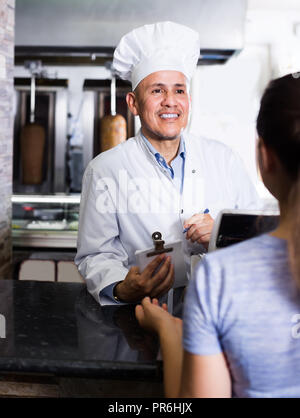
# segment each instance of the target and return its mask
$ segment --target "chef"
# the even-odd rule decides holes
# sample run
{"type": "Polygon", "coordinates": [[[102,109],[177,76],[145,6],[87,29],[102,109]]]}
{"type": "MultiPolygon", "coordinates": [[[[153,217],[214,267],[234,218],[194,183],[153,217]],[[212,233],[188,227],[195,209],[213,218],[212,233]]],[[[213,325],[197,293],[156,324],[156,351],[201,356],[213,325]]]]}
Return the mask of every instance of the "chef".
{"type": "Polygon", "coordinates": [[[141,120],[141,129],[136,136],[99,155],[88,164],[83,179],[78,237],[78,249],[75,261],[81,274],[86,280],[88,290],[100,304],[138,302],[143,296],[159,297],[167,293],[174,283],[174,268],[169,256],[165,254],[158,256],[141,272],[136,265],[135,251],[153,247],[152,234],[158,230],[167,244],[181,239],[188,273],[191,254],[202,252],[207,246],[213,226],[213,220],[221,209],[227,208],[254,209],[259,206],[257,194],[247,175],[241,162],[228,147],[217,141],[191,135],[185,129],[188,123],[191,104],[189,90],[192,75],[196,67],[200,52],[199,35],[192,29],[173,22],[160,22],[138,28],[123,36],[114,53],[113,66],[115,73],[123,79],[132,81],[132,91],[125,97],[130,111],[141,120]]]}

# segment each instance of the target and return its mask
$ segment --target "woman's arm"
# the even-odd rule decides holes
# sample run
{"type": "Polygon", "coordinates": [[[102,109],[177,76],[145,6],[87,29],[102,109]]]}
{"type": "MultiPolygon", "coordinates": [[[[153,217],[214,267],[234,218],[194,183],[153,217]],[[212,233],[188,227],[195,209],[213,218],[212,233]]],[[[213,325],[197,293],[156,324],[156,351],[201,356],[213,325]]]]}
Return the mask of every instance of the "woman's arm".
{"type": "Polygon", "coordinates": [[[164,368],[164,386],[165,396],[169,398],[176,397],[179,392],[181,376],[183,352],[182,345],[182,323],[181,319],[175,317],[167,312],[167,305],[165,304],[161,307],[160,307],[156,298],[151,301],[149,297],[143,299],[141,305],[136,305],[136,317],[141,326],[158,334],[160,342],[160,346],[164,368]]]}
{"type": "Polygon", "coordinates": [[[164,304],[162,309],[155,298],[151,301],[148,297],[143,299],[142,304],[136,307],[136,316],[141,326],[158,334],[160,340],[160,344],[164,368],[164,383],[165,395],[167,398],[182,397],[231,397],[231,380],[225,357],[223,353],[207,356],[191,354],[185,351],[183,354],[182,341],[182,322],[179,318],[175,318],[167,312],[167,306],[164,304]]]}
{"type": "Polygon", "coordinates": [[[183,359],[181,385],[179,393],[179,397],[196,398],[218,398],[231,397],[231,379],[229,370],[223,353],[212,355],[196,355],[184,351],[183,359]]]}
{"type": "Polygon", "coordinates": [[[178,396],[180,388],[183,356],[182,339],[182,321],[178,318],[172,317],[173,321],[169,324],[165,324],[164,328],[162,327],[159,333],[160,345],[164,368],[164,387],[165,397],[170,398],[174,398],[178,396]]]}

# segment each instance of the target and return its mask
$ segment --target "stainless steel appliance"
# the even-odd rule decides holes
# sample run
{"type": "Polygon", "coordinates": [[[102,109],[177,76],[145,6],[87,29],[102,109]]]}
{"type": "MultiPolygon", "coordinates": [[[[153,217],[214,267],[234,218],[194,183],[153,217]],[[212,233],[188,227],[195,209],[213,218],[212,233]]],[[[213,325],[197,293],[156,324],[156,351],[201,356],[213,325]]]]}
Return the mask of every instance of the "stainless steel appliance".
{"type": "Polygon", "coordinates": [[[78,195],[59,195],[45,196],[33,195],[29,196],[25,195],[14,195],[12,198],[12,206],[13,210],[12,217],[12,236],[14,248],[44,248],[48,250],[52,248],[61,248],[76,249],[80,196],[78,195]]]}
{"type": "MultiPolygon", "coordinates": [[[[101,146],[101,120],[103,116],[111,114],[111,80],[85,80],[83,88],[84,92],[84,97],[82,113],[83,121],[83,132],[84,136],[83,149],[83,164],[85,168],[90,160],[102,151],[101,146]]],[[[127,138],[134,136],[135,127],[134,126],[134,117],[128,109],[126,101],[126,95],[131,89],[131,85],[123,80],[117,79],[116,82],[116,112],[124,117],[127,123],[127,138]]]]}
{"type": "Polygon", "coordinates": [[[14,250],[13,253],[13,278],[21,280],[58,281],[82,282],[83,280],[78,272],[74,262],[76,251],[80,195],[54,195],[43,196],[33,195],[29,196],[19,195],[14,195],[12,198],[12,238],[14,250]]]}
{"type": "Polygon", "coordinates": [[[68,81],[64,80],[37,78],[36,83],[35,112],[35,121],[44,128],[46,134],[45,147],[43,158],[43,166],[42,179],[39,184],[25,184],[22,172],[22,166],[20,136],[22,129],[30,119],[30,86],[31,82],[30,78],[15,78],[16,105],[16,109],[14,129],[14,148],[13,153],[14,157],[13,176],[13,192],[24,194],[42,194],[65,193],[68,187],[66,179],[67,174],[66,165],[67,133],[67,93],[68,81]]]}

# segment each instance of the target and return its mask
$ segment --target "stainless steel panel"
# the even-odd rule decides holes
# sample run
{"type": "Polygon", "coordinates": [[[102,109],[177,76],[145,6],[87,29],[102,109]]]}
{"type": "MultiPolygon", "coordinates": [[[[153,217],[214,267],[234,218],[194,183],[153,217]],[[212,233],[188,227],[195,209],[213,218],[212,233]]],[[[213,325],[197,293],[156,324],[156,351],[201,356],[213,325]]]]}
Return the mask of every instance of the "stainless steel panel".
{"type": "MultiPolygon", "coordinates": [[[[20,154],[14,150],[14,187],[14,193],[23,193],[34,194],[39,193],[43,194],[56,193],[62,193],[66,192],[66,157],[67,135],[67,92],[65,88],[54,86],[37,86],[36,93],[42,95],[46,95],[49,101],[48,114],[44,116],[47,120],[47,143],[46,156],[48,168],[42,185],[23,185],[21,181],[21,163],[20,154]],[[19,173],[18,178],[15,177],[17,172],[19,173]]],[[[16,95],[16,109],[14,130],[15,144],[17,146],[20,129],[26,124],[27,99],[30,93],[30,86],[26,85],[15,85],[16,95]]]]}
{"type": "Polygon", "coordinates": [[[19,173],[17,179],[14,172],[14,192],[19,193],[49,193],[53,192],[52,175],[52,163],[53,159],[52,150],[52,145],[54,140],[53,119],[54,96],[54,92],[40,87],[36,89],[36,94],[46,95],[49,101],[48,114],[44,116],[47,118],[48,124],[46,131],[47,142],[46,157],[48,169],[42,183],[38,185],[26,185],[22,184],[22,167],[20,155],[20,152],[16,152],[16,150],[20,151],[19,146],[16,144],[19,143],[19,137],[21,130],[29,120],[26,120],[26,115],[28,108],[28,98],[30,95],[30,86],[15,86],[15,88],[17,99],[17,105],[14,124],[14,169],[19,173]]]}
{"type": "Polygon", "coordinates": [[[64,232],[56,231],[44,231],[46,232],[38,231],[21,231],[13,229],[12,232],[12,242],[14,247],[24,247],[47,248],[76,248],[77,244],[77,231],[62,231],[64,232]]]}
{"type": "Polygon", "coordinates": [[[54,164],[55,168],[54,173],[54,187],[55,193],[61,193],[66,191],[66,151],[67,129],[67,92],[64,90],[57,90],[56,93],[55,118],[55,137],[54,164]]]}
{"type": "Polygon", "coordinates": [[[84,99],[82,112],[83,122],[82,120],[83,126],[83,133],[84,137],[83,144],[83,159],[84,169],[93,158],[94,156],[94,139],[95,113],[95,106],[96,96],[93,91],[84,91],[84,99]]]}
{"type": "Polygon", "coordinates": [[[16,45],[45,46],[92,46],[115,47],[123,34],[134,28],[145,24],[160,21],[169,20],[189,26],[199,32],[201,37],[201,48],[224,49],[241,49],[243,45],[243,37],[247,0],[190,0],[186,2],[179,0],[83,0],[49,0],[45,1],[35,0],[16,0],[16,45]]]}

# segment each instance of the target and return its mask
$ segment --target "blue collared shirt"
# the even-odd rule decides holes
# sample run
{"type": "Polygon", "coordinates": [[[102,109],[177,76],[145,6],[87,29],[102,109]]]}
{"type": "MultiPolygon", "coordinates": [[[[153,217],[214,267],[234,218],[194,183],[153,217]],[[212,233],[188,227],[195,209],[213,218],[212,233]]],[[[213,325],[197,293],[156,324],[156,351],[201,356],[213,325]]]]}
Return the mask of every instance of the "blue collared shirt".
{"type": "Polygon", "coordinates": [[[155,158],[158,163],[162,168],[166,169],[178,190],[182,193],[184,178],[185,154],[186,153],[184,140],[181,136],[180,142],[179,149],[176,157],[172,161],[169,166],[164,158],[141,132],[141,136],[150,151],[155,157],[155,158]]]}

